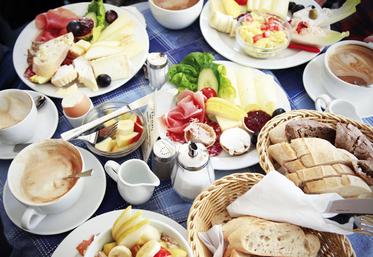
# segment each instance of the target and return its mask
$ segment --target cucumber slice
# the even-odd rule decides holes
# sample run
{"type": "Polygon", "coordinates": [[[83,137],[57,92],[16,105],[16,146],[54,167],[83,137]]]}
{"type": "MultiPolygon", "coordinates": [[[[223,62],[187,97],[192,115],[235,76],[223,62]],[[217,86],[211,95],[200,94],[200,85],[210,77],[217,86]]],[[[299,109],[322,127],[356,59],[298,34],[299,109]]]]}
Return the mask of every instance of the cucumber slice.
{"type": "Polygon", "coordinates": [[[219,83],[217,78],[214,72],[211,68],[203,68],[199,74],[198,81],[198,90],[209,87],[214,89],[217,93],[218,91],[219,83]]]}

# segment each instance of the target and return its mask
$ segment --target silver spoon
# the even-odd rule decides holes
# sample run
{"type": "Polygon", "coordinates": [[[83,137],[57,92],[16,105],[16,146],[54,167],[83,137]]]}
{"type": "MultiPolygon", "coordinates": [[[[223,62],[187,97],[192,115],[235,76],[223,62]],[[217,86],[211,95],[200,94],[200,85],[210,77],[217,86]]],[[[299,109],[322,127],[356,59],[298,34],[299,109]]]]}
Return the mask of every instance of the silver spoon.
{"type": "Polygon", "coordinates": [[[93,169],[89,169],[89,170],[82,172],[78,174],[72,175],[62,178],[63,179],[70,179],[74,178],[87,177],[91,176],[93,172],[93,169]]]}
{"type": "Polygon", "coordinates": [[[46,101],[46,97],[42,95],[40,95],[34,98],[33,99],[35,103],[37,111],[38,110],[40,109],[45,105],[46,101]]]}

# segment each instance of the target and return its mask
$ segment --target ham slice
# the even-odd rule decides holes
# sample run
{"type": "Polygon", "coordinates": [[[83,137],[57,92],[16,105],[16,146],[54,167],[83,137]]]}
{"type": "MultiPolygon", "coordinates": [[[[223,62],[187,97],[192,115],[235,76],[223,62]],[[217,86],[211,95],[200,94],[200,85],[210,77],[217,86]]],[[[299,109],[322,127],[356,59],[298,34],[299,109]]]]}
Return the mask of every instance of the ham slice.
{"type": "Polygon", "coordinates": [[[40,34],[37,36],[36,41],[45,42],[49,40],[57,37],[67,33],[66,27],[69,22],[79,18],[76,14],[69,10],[61,7],[61,8],[52,9],[47,12],[37,15],[35,19],[35,24],[37,28],[41,30],[40,34]]]}
{"type": "Polygon", "coordinates": [[[192,121],[205,122],[205,110],[204,97],[201,92],[194,93],[193,91],[185,90],[178,95],[176,99],[177,103],[175,107],[166,114],[163,118],[165,123],[167,127],[167,135],[174,141],[181,142],[185,142],[184,135],[184,130],[192,121]]]}

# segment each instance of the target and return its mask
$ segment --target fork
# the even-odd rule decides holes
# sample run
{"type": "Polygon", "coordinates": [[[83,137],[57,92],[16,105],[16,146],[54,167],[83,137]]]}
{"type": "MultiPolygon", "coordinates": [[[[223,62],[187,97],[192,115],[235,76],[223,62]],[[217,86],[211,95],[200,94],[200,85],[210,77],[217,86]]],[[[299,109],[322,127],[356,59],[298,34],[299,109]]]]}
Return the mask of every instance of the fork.
{"type": "Polygon", "coordinates": [[[118,124],[116,121],[115,123],[107,127],[100,128],[100,129],[94,132],[87,135],[82,135],[74,139],[77,140],[81,140],[86,141],[92,144],[96,144],[96,143],[101,141],[109,137],[110,137],[114,136],[117,130],[117,126],[118,124]]]}
{"type": "MultiPolygon", "coordinates": [[[[86,141],[92,144],[95,144],[109,137],[110,137],[114,136],[117,130],[117,122],[115,122],[115,123],[107,127],[102,127],[96,131],[86,135],[82,135],[76,138],[73,139],[75,140],[79,140],[86,141]]],[[[26,147],[32,144],[33,143],[27,143],[25,144],[16,144],[13,149],[13,151],[18,153],[19,152],[26,147]]]]}

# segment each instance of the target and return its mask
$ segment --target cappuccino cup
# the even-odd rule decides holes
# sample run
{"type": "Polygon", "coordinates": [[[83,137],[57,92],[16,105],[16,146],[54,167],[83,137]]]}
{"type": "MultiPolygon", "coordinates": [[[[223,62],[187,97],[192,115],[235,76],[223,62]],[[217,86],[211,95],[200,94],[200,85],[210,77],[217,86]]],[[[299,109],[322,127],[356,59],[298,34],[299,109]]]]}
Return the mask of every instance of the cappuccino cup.
{"type": "Polygon", "coordinates": [[[329,94],[335,98],[347,100],[353,103],[358,101],[369,104],[373,95],[373,44],[354,40],[347,40],[336,43],[327,49],[324,59],[325,72],[331,81],[325,87],[329,94]]]}
{"type": "Polygon", "coordinates": [[[27,143],[33,136],[37,118],[37,112],[35,104],[31,95],[24,91],[16,89],[9,89],[7,90],[0,91],[0,143],[6,144],[10,144],[27,143]]]}
{"type": "Polygon", "coordinates": [[[50,139],[35,143],[30,145],[23,149],[15,158],[9,167],[7,180],[9,188],[14,197],[21,203],[28,207],[23,214],[21,221],[21,226],[27,230],[31,230],[37,226],[48,214],[60,213],[74,205],[81,195],[84,185],[84,179],[74,178],[66,178],[66,177],[80,174],[84,169],[84,161],[80,152],[75,146],[63,140],[50,139]]]}
{"type": "Polygon", "coordinates": [[[357,121],[362,122],[362,120],[358,114],[354,105],[350,102],[346,100],[340,99],[332,99],[327,95],[324,94],[317,97],[315,101],[315,106],[316,110],[322,112],[324,111],[329,112],[335,114],[342,115],[349,118],[357,121]]]}

